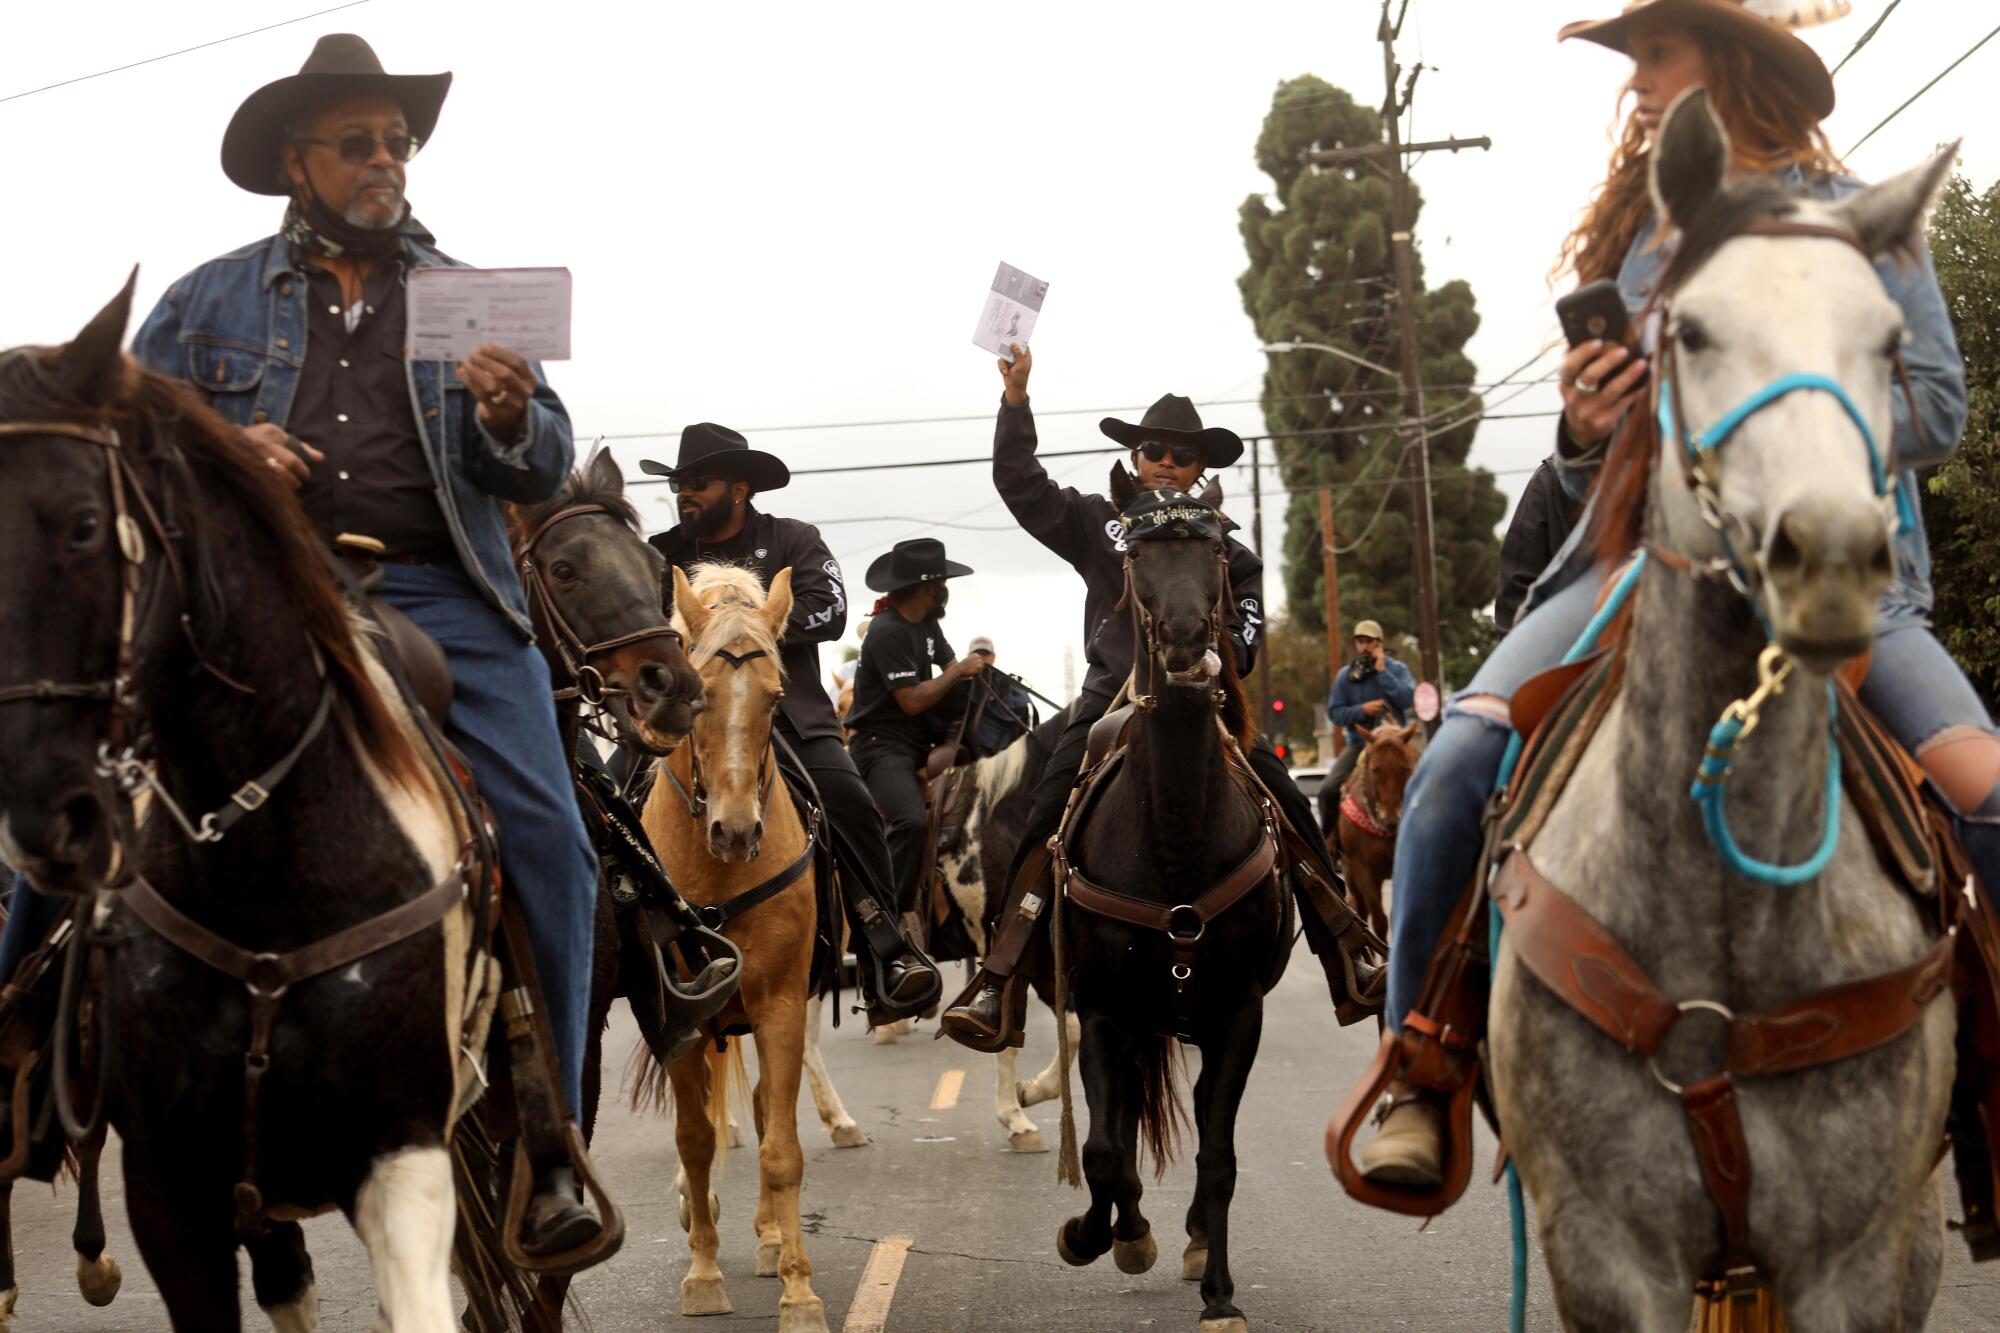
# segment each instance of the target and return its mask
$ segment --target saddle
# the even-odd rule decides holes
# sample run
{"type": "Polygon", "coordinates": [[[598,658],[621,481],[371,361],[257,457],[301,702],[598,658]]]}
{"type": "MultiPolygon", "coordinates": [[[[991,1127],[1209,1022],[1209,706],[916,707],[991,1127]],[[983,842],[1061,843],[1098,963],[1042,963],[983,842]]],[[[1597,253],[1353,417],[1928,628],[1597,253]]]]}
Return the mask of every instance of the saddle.
{"type": "MultiPolygon", "coordinates": [[[[1536,871],[1527,851],[1618,694],[1624,668],[1623,641],[1529,681],[1515,695],[1512,718],[1528,741],[1510,784],[1488,804],[1482,854],[1400,1035],[1387,1032],[1371,1068],[1327,1124],[1326,1152],[1345,1190],[1361,1202],[1410,1216],[1433,1217],[1459,1199],[1471,1175],[1471,1102],[1480,1095],[1489,988],[1489,903],[1504,915],[1521,962],[1571,1007],[1637,1055],[1650,1056],[1682,1012],[1593,918],[1536,871]],[[1370,1110],[1397,1079],[1437,1096],[1446,1107],[1443,1184],[1428,1190],[1384,1186],[1365,1179],[1352,1160],[1352,1144],[1370,1110]]],[[[1923,774],[1841,680],[1837,682],[1836,732],[1845,793],[1858,808],[1878,858],[1936,925],[1937,944],[1912,966],[1824,991],[1762,1015],[1730,1015],[1729,1056],[1723,1072],[1679,1090],[1707,1185],[1724,1222],[1725,1250],[1707,1280],[1745,1300],[1755,1295],[1756,1269],[1747,1252],[1747,1202],[1751,1164],[1735,1105],[1732,1076],[1753,1077],[1812,1067],[1874,1048],[1903,1035],[1945,986],[1954,986],[1960,1001],[1959,1070],[1949,1125],[1968,1219],[1960,1227],[1977,1260],[2000,1257],[1992,1204],[1999,1186],[1986,1141],[1987,1127],[2000,1123],[2000,915],[1974,875],[1944,810],[1925,796],[1923,774]]]]}
{"type": "Polygon", "coordinates": [[[377,594],[384,580],[379,560],[386,548],[377,538],[345,532],[335,539],[335,548],[353,577],[354,583],[367,598],[369,610],[381,630],[385,653],[392,655],[400,665],[410,691],[435,729],[445,727],[454,693],[454,681],[448,660],[439,644],[404,613],[377,594]]]}

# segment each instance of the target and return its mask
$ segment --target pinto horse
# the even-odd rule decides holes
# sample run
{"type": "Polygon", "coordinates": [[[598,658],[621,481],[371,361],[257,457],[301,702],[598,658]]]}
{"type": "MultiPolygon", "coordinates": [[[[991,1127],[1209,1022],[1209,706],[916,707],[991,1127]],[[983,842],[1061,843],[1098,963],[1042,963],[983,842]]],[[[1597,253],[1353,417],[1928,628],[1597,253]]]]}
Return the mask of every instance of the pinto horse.
{"type": "Polygon", "coordinates": [[[1128,593],[1139,651],[1134,689],[1144,684],[1124,755],[1086,798],[1056,862],[1059,884],[1054,932],[1058,969],[1069,973],[1082,1030],[1080,1068],[1090,1112],[1090,1132],[1081,1157],[1091,1206],[1059,1228],[1057,1250],[1069,1264],[1088,1264],[1109,1250],[1123,1273],[1145,1273],[1158,1257],[1136,1164],[1142,1139],[1161,1170],[1172,1153],[1180,1120],[1177,1036],[1198,1046],[1203,1056],[1193,1098],[1198,1143],[1196,1190],[1187,1214],[1183,1277],[1201,1282],[1203,1330],[1242,1333],[1248,1325],[1234,1302],[1227,1227],[1236,1174],[1234,1136],[1237,1113],[1261,1039],[1264,998],[1282,978],[1293,942],[1295,908],[1278,875],[1277,813],[1248,770],[1242,751],[1252,740],[1246,709],[1220,626],[1228,591],[1226,549],[1219,538],[1133,541],[1128,552],[1128,593]],[[1220,654],[1220,677],[1203,669],[1209,653],[1220,654]]]}
{"type": "Polygon", "coordinates": [[[1411,742],[1421,725],[1415,722],[1402,726],[1384,723],[1365,733],[1366,748],[1340,793],[1335,840],[1343,874],[1358,911],[1365,915],[1370,929],[1383,939],[1388,939],[1389,925],[1383,887],[1392,874],[1397,830],[1401,817],[1404,791],[1416,763],[1417,753],[1411,742]]]}
{"type": "Polygon", "coordinates": [[[1889,457],[1901,316],[1872,267],[1876,256],[1921,252],[1924,211],[1950,168],[1956,145],[1918,169],[1833,204],[1792,196],[1764,179],[1733,180],[1728,136],[1698,89],[1670,109],[1650,156],[1654,195],[1682,239],[1659,296],[1665,312],[1657,416],[1635,412],[1604,468],[1605,538],[1648,553],[1633,576],[1623,682],[1528,846],[1512,846],[1493,890],[1506,922],[1494,960],[1489,1066],[1500,1125],[1536,1214],[1559,1313],[1568,1330],[1686,1328],[1698,1284],[1761,1285],[1793,1329],[1921,1329],[1939,1282],[1944,1234],[1939,1159],[1953,1079],[1956,1017],[1951,985],[1908,980],[1938,955],[1937,906],[1902,890],[1864,831],[1855,799],[1843,791],[1829,713],[1834,666],[1869,646],[1890,572],[1896,466],[1889,457]],[[1860,1030],[1839,995],[1881,995],[1877,981],[1893,983],[1892,997],[1868,1001],[1860,1030]],[[1631,996],[1652,1010],[1645,1033],[1622,1027],[1631,996]],[[1596,983],[1579,1007],[1569,976],[1596,983]]]}
{"type": "Polygon", "coordinates": [[[85,932],[105,975],[94,1002],[110,1122],[121,1132],[128,1217],[175,1329],[239,1329],[237,1246],[250,1250],[256,1298],[280,1327],[311,1327],[317,1299],[297,1218],[342,1209],[369,1251],[383,1319],[401,1332],[448,1333],[454,1326],[448,1267],[456,1218],[447,1135],[473,1074],[459,1048],[494,1001],[468,895],[467,834],[454,797],[341,597],[295,501],[272,470],[253,466],[239,434],[176,381],[141,369],[119,354],[131,304],[131,283],[64,348],[20,348],[0,356],[0,701],[0,824],[7,856],[43,891],[96,896],[107,912],[85,932]]]}
{"type": "MultiPolygon", "coordinates": [[[[643,814],[645,832],[678,888],[740,947],[744,962],[738,994],[714,1021],[720,1033],[748,1034],[757,1049],[759,1074],[752,1105],[759,1142],[759,1201],[752,1219],[758,1242],[758,1274],[782,1278],[779,1333],[827,1333],[825,1309],[811,1285],[812,1265],[804,1250],[799,1197],[804,1161],[796,1123],[818,919],[814,834],[778,771],[771,728],[784,683],[777,649],[791,606],[791,570],[778,571],[766,592],[753,572],[726,565],[700,565],[691,580],[677,566],[673,572],[675,620],[684,629],[707,701],[688,742],[663,761],[643,814]]],[[[732,1060],[717,1048],[697,1048],[669,1067],[681,1168],[677,1183],[693,1261],[681,1284],[683,1315],[728,1314],[732,1309],[717,1265],[716,1200],[710,1184],[719,1140],[727,1125],[726,1091],[732,1060]]]]}

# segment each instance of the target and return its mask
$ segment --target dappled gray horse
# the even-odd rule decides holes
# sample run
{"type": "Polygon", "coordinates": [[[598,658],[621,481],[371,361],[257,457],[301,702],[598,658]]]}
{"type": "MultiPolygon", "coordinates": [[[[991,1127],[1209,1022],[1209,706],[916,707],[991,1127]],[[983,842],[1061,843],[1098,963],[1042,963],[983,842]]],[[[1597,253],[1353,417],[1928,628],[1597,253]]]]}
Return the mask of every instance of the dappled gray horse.
{"type": "MultiPolygon", "coordinates": [[[[1637,582],[1624,685],[1532,845],[1532,867],[1599,922],[1679,1012],[1650,1066],[1556,994],[1506,929],[1496,956],[1490,1027],[1492,1085],[1509,1146],[1536,1211],[1560,1312],[1569,1329],[1678,1330],[1687,1326],[1695,1283],[1729,1247],[1676,1084],[1706,1082],[1732,1059],[1729,1016],[1761,1014],[1832,987],[1910,968],[1933,950],[1933,931],[1880,865],[1849,798],[1828,822],[1829,672],[1871,642],[1876,604],[1891,575],[1885,459],[1901,320],[1870,259],[1919,244],[1924,211],[1950,164],[1952,149],[1915,171],[1833,205],[1778,197],[1761,181],[1726,182],[1727,141],[1698,89],[1670,112],[1652,158],[1654,196],[1683,238],[1664,285],[1668,312],[1657,371],[1668,406],[1626,457],[1650,474],[1629,492],[1649,558],[1637,582]],[[1760,653],[1773,641],[1792,663],[1789,687],[1763,701],[1755,739],[1737,755],[1720,837],[1685,793],[1720,713],[1757,684],[1760,653]],[[1823,843],[1833,850],[1823,869],[1787,886],[1780,875],[1741,873],[1742,855],[1810,870],[1823,843]]],[[[1889,1040],[1847,1059],[1732,1082],[1748,1164],[1746,1255],[1795,1330],[1921,1328],[1939,1279],[1942,1236],[1938,1159],[1954,1067],[1955,1016],[1949,989],[1912,995],[1915,1022],[1889,1040]]],[[[1618,494],[1615,458],[1600,483],[1600,499],[1618,494]]],[[[1494,897],[1509,906],[1505,873],[1494,897]]]]}

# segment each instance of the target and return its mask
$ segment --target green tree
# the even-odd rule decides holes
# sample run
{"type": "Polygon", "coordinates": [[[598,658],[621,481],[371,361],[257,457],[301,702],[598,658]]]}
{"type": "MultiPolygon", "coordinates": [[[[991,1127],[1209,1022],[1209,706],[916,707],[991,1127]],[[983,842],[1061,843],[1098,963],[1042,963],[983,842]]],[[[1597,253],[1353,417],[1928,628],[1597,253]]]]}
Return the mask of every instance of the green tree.
{"type": "MultiPolygon", "coordinates": [[[[1380,113],[1314,76],[1280,83],[1256,146],[1257,161],[1275,184],[1273,195],[1253,194],[1241,206],[1239,223],[1251,267],[1238,280],[1244,305],[1262,341],[1319,341],[1384,366],[1396,362],[1398,339],[1390,232],[1391,185],[1375,166],[1312,168],[1300,163],[1301,150],[1381,142],[1380,113]]],[[[1315,486],[1332,485],[1339,560],[1339,604],[1345,626],[1365,617],[1380,620],[1392,635],[1416,629],[1410,488],[1403,480],[1409,432],[1402,430],[1398,380],[1338,356],[1302,349],[1269,357],[1261,403],[1289,493],[1283,567],[1291,616],[1304,629],[1324,633],[1323,578],[1315,486]]],[[[1482,401],[1470,389],[1476,370],[1462,348],[1479,325],[1473,293],[1462,280],[1425,290],[1420,262],[1417,276],[1420,378],[1424,387],[1433,474],[1433,525],[1443,657],[1449,678],[1462,680],[1493,639],[1491,620],[1477,614],[1494,596],[1504,498],[1486,472],[1463,475],[1482,401]]],[[[1413,218],[1421,200],[1411,186],[1413,218]]]]}
{"type": "Polygon", "coordinates": [[[1935,593],[1934,621],[1940,637],[1992,709],[2000,697],[2000,542],[2000,391],[2000,182],[1981,195],[1961,176],[1951,178],[1931,224],[1930,245],[1964,359],[1971,411],[1958,452],[1927,477],[1924,517],[1933,555],[1935,593]]]}

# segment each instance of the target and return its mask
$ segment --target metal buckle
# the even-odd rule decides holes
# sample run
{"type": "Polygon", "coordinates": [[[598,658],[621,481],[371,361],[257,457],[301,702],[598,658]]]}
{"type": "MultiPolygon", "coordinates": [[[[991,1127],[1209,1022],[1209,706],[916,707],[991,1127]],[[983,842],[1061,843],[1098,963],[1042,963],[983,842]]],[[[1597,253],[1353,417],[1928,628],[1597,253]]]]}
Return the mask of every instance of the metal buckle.
{"type": "Polygon", "coordinates": [[[246,812],[255,811],[268,801],[271,793],[253,780],[247,782],[232,795],[231,800],[246,812]]]}
{"type": "Polygon", "coordinates": [[[1199,941],[1205,933],[1205,924],[1194,905],[1183,904],[1169,908],[1166,932],[1174,940],[1189,942],[1199,941]],[[1177,929],[1175,920],[1181,913],[1188,913],[1194,923],[1192,931],[1177,929]]]}
{"type": "MultiPolygon", "coordinates": [[[[1678,1015],[1684,1015],[1692,1011],[1699,1010],[1715,1014],[1726,1022],[1733,1022],[1736,1016],[1732,1010],[1719,1002],[1703,999],[1681,1001],[1676,1007],[1678,1015]]],[[[1647,1066],[1649,1071],[1662,1088],[1677,1097],[1682,1096],[1685,1090],[1684,1086],[1669,1079],[1659,1070],[1657,1054],[1648,1057],[1647,1066]]]]}
{"type": "Polygon", "coordinates": [[[262,999],[274,999],[283,995],[290,985],[276,971],[277,964],[281,961],[281,955],[274,953],[266,952],[257,954],[253,958],[250,974],[243,979],[246,988],[254,997],[262,999]]]}

